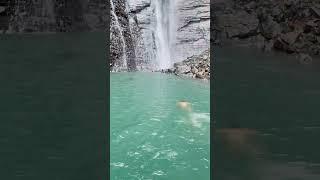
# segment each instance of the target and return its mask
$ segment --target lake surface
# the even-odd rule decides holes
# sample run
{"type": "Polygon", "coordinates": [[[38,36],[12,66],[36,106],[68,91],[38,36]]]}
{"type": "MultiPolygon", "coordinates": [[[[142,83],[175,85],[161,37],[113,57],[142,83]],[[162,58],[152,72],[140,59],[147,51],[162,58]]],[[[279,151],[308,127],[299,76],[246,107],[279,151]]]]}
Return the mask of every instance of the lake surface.
{"type": "Polygon", "coordinates": [[[108,71],[105,67],[106,59],[104,33],[63,33],[61,34],[21,35],[0,35],[0,80],[1,84],[0,93],[0,179],[66,180],[99,179],[106,177],[107,171],[105,160],[108,151],[105,144],[107,135],[107,99],[106,76],[108,71]]]}
{"type": "Polygon", "coordinates": [[[110,85],[111,91],[110,108],[110,131],[110,143],[111,151],[110,156],[111,176],[111,180],[137,179],[144,180],[176,180],[180,179],[187,180],[192,180],[196,179],[207,180],[210,176],[210,84],[206,82],[182,79],[175,76],[158,73],[144,73],[111,73],[111,81],[110,85]],[[192,103],[192,112],[185,112],[177,108],[176,103],[181,100],[186,100],[192,103]]]}
{"type": "Polygon", "coordinates": [[[222,180],[294,180],[315,180],[320,179],[320,145],[318,141],[320,134],[320,85],[319,81],[320,75],[319,60],[315,60],[313,65],[301,65],[294,57],[281,54],[263,54],[258,51],[227,47],[223,49],[215,48],[215,71],[216,77],[214,83],[215,105],[216,109],[214,113],[217,128],[247,128],[254,132],[247,136],[248,142],[228,144],[223,140],[224,136],[218,132],[215,136],[214,150],[215,168],[214,178],[222,180]]]}

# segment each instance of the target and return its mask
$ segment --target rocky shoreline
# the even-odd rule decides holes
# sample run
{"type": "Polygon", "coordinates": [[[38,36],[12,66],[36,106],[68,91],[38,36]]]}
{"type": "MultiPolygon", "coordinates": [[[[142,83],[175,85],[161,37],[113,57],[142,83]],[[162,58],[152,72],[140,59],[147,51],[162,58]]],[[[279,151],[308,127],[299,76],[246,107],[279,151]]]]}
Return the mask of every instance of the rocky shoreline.
{"type": "Polygon", "coordinates": [[[170,69],[161,70],[162,73],[165,73],[174,74],[178,76],[183,77],[198,79],[210,80],[210,50],[208,49],[201,53],[200,55],[196,55],[189,57],[185,60],[181,62],[175,63],[174,62],[174,67],[170,69]]]}

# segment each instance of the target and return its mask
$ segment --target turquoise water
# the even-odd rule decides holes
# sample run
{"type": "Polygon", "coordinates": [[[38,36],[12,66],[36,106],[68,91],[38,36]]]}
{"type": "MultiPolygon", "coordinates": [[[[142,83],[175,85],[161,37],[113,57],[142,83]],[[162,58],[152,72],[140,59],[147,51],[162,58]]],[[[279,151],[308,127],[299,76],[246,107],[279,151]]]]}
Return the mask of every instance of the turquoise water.
{"type": "Polygon", "coordinates": [[[205,180],[210,178],[210,132],[209,128],[210,112],[210,83],[191,80],[181,79],[175,76],[158,73],[111,73],[111,80],[110,84],[111,92],[111,110],[110,135],[111,141],[110,145],[111,149],[110,158],[111,180],[138,179],[145,180],[149,179],[164,180],[192,180],[197,179],[205,180]],[[177,108],[176,103],[180,100],[186,100],[192,103],[193,112],[185,112],[177,108]]]}

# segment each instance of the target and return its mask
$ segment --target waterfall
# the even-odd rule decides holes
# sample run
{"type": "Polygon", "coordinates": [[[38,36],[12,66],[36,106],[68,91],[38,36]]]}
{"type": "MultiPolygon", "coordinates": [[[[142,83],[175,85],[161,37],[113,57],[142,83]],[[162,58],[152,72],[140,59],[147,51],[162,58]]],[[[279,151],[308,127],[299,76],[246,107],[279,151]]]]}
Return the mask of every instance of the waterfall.
{"type": "Polygon", "coordinates": [[[156,35],[155,39],[157,48],[156,49],[156,63],[158,67],[156,68],[161,69],[166,69],[170,68],[173,64],[173,55],[174,51],[175,33],[176,32],[175,25],[175,0],[154,0],[155,2],[154,6],[155,10],[156,22],[155,36],[156,35]]]}
{"type": "Polygon", "coordinates": [[[167,69],[173,66],[175,54],[174,52],[176,48],[175,44],[176,40],[175,35],[177,30],[176,27],[176,0],[115,0],[110,0],[111,7],[112,27],[113,32],[112,37],[115,37],[113,42],[112,50],[113,48],[112,61],[113,69],[124,70],[129,70],[132,63],[134,63],[135,68],[130,68],[135,70],[137,65],[142,70],[152,70],[167,69]],[[117,14],[118,11],[122,12],[117,14]]]}
{"type": "Polygon", "coordinates": [[[122,44],[122,50],[123,54],[122,59],[123,57],[121,67],[117,67],[120,68],[125,68],[126,70],[127,66],[126,45],[123,33],[123,30],[119,22],[119,20],[115,12],[115,7],[113,1],[114,0],[110,0],[111,8],[111,14],[115,19],[115,25],[118,29],[120,33],[120,37],[122,44]]]}

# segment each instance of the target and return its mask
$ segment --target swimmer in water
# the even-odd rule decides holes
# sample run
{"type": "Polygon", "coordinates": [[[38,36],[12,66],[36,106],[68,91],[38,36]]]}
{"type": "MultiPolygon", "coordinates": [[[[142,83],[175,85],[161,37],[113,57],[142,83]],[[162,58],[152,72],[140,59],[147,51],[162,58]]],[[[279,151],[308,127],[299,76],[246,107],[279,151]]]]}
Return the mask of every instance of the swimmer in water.
{"type": "Polygon", "coordinates": [[[225,128],[221,129],[216,129],[216,132],[224,143],[230,150],[234,150],[238,152],[238,153],[242,152],[246,152],[246,154],[256,155],[257,152],[261,151],[261,149],[255,140],[254,140],[258,133],[256,130],[245,128],[225,128]]]}
{"type": "Polygon", "coordinates": [[[189,112],[193,111],[192,110],[191,103],[188,102],[184,100],[182,100],[177,103],[177,107],[178,107],[183,110],[189,112]]]}

